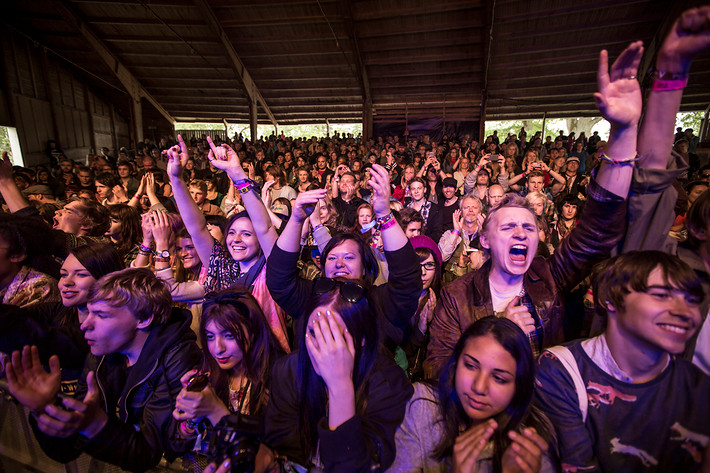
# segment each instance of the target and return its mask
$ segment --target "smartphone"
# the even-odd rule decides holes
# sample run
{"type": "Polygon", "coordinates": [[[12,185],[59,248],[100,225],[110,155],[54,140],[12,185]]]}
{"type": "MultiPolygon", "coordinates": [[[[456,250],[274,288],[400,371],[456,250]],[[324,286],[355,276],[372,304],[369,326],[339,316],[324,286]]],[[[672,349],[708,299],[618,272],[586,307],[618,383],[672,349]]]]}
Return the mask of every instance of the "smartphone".
{"type": "Polygon", "coordinates": [[[533,167],[536,168],[541,168],[541,163],[533,163],[533,167]]]}
{"type": "Polygon", "coordinates": [[[207,386],[209,382],[209,378],[207,374],[202,373],[202,374],[198,373],[198,374],[192,377],[187,383],[186,390],[190,392],[199,392],[203,390],[207,386]]]}
{"type": "Polygon", "coordinates": [[[499,154],[491,154],[489,158],[490,161],[497,161],[499,158],[499,154]]]}

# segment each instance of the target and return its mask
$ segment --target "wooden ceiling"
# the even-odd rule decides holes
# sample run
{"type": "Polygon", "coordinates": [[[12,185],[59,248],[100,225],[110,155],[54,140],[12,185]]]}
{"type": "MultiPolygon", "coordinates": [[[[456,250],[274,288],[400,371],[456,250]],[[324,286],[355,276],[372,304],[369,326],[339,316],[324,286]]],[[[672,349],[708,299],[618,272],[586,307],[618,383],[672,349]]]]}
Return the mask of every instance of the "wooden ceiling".
{"type": "MultiPolygon", "coordinates": [[[[2,22],[73,64],[101,92],[120,101],[137,91],[165,115],[179,121],[212,121],[249,122],[250,103],[257,102],[258,123],[361,122],[364,110],[372,110],[372,121],[402,121],[406,118],[444,116],[449,120],[503,119],[539,117],[546,111],[549,117],[596,115],[592,94],[596,89],[596,66],[599,50],[606,47],[613,58],[631,41],[643,39],[649,49],[645,64],[649,65],[659,37],[677,15],[694,2],[657,0],[271,0],[6,0],[2,22]]],[[[695,62],[682,108],[702,111],[710,102],[710,59],[707,54],[695,62]]]]}

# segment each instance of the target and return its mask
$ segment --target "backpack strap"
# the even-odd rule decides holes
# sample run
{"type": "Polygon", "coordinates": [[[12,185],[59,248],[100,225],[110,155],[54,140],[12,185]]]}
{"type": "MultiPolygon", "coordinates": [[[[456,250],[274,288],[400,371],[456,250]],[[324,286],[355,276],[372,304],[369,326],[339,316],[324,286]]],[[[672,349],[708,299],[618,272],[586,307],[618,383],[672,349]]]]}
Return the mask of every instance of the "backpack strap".
{"type": "Polygon", "coordinates": [[[588,410],[588,400],[586,388],[576,361],[571,351],[566,346],[555,346],[547,349],[550,352],[560,361],[571,377],[576,390],[579,402],[579,407],[584,423],[586,421],[588,410]]]}

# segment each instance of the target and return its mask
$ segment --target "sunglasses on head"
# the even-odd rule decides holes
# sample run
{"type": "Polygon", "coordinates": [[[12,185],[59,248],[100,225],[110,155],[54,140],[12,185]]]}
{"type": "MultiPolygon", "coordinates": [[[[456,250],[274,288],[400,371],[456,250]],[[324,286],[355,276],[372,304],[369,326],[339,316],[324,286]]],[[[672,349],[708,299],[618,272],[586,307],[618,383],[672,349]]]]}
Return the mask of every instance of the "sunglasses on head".
{"type": "Polygon", "coordinates": [[[352,282],[345,282],[324,277],[322,277],[316,280],[314,289],[316,294],[322,294],[330,292],[337,287],[339,288],[339,292],[341,297],[348,302],[353,303],[359,302],[366,294],[366,289],[360,284],[352,282]]]}

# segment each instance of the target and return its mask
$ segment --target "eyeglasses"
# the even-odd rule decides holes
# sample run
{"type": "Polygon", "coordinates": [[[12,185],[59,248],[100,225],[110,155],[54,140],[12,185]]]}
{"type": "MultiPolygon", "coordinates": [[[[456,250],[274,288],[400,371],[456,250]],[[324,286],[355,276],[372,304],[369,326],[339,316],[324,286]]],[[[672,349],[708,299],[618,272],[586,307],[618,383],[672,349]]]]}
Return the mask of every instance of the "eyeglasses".
{"type": "Polygon", "coordinates": [[[357,303],[365,296],[367,291],[362,285],[352,282],[345,282],[325,277],[321,277],[315,281],[314,290],[316,294],[322,294],[327,293],[338,287],[340,295],[345,301],[352,303],[357,303]]]}
{"type": "Polygon", "coordinates": [[[426,263],[420,263],[420,266],[427,270],[428,271],[432,271],[436,269],[436,263],[434,262],[428,262],[426,263]]]}
{"type": "Polygon", "coordinates": [[[709,178],[710,176],[710,174],[706,173],[702,173],[704,174],[701,174],[701,178],[709,178]]]}

